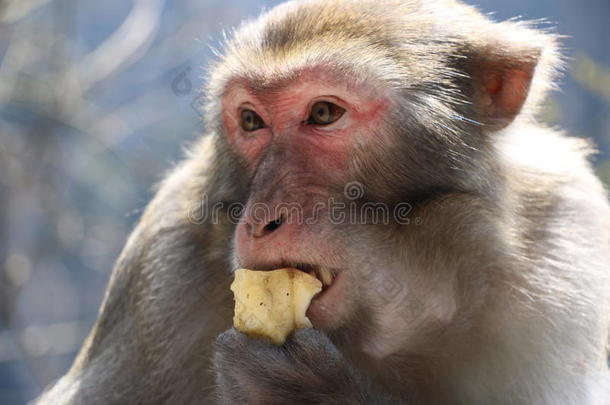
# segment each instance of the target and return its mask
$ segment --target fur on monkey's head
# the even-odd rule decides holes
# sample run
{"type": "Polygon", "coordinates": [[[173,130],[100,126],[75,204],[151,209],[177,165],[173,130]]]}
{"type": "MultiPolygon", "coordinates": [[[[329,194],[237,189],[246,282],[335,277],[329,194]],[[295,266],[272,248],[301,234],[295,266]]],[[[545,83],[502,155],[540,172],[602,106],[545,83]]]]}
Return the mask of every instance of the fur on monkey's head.
{"type": "Polygon", "coordinates": [[[450,128],[460,125],[460,120],[482,122],[494,131],[508,125],[520,113],[532,114],[551,87],[561,64],[556,35],[537,29],[531,23],[515,21],[493,22],[474,8],[453,0],[309,0],[284,3],[258,18],[241,26],[226,43],[225,52],[211,68],[206,110],[209,124],[218,123],[219,107],[217,102],[231,81],[240,78],[268,88],[296,78],[301,71],[323,66],[352,81],[354,85],[367,81],[385,86],[399,99],[406,94],[424,104],[437,121],[450,128]],[[465,90],[462,84],[467,79],[476,86],[465,90]],[[511,87],[508,92],[501,93],[503,84],[511,87]]]}

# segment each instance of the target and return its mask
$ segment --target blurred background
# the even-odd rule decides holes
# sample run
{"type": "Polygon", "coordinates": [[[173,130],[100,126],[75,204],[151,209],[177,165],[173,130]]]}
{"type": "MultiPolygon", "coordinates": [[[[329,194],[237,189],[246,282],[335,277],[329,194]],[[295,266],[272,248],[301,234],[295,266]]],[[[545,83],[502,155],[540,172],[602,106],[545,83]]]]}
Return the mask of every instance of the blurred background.
{"type": "MultiPolygon", "coordinates": [[[[206,61],[212,56],[208,44],[218,45],[222,32],[280,1],[246,0],[104,0],[0,0],[0,404],[22,404],[34,398],[44,387],[65,373],[94,321],[113,264],[137,218],[152,195],[152,187],[181,157],[184,148],[202,133],[198,110],[206,61]]],[[[550,124],[563,126],[572,135],[594,139],[601,151],[594,162],[600,175],[610,184],[610,2],[606,0],[511,0],[472,0],[474,4],[498,19],[517,17],[546,20],[563,35],[569,62],[560,93],[554,93],[541,118],[550,124]]]]}

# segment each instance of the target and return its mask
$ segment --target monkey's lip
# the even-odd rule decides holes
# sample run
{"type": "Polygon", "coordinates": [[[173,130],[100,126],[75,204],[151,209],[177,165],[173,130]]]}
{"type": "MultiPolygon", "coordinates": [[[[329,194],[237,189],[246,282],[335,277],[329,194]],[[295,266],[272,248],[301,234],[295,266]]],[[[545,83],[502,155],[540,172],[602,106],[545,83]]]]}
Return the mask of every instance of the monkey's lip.
{"type": "Polygon", "coordinates": [[[307,310],[306,315],[315,327],[324,330],[332,330],[343,321],[347,307],[344,302],[346,297],[345,291],[348,284],[348,275],[343,271],[337,268],[332,268],[327,266],[298,262],[291,262],[284,261],[273,263],[248,263],[252,266],[245,268],[255,268],[260,271],[268,271],[283,268],[293,268],[307,273],[317,278],[322,284],[322,290],[313,297],[307,310]]]}
{"type": "Polygon", "coordinates": [[[344,295],[345,273],[336,269],[332,269],[332,281],[328,284],[323,284],[322,290],[312,298],[311,302],[307,310],[306,314],[314,326],[321,329],[332,329],[342,319],[344,295]]]}

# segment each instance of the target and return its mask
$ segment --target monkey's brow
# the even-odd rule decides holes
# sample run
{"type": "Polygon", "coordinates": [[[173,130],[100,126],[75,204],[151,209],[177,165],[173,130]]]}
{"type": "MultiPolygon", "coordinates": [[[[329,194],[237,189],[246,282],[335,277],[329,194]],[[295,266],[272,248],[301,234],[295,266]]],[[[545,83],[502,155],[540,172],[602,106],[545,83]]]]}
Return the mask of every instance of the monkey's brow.
{"type": "Polygon", "coordinates": [[[353,76],[359,75],[357,70],[346,66],[340,66],[330,62],[307,67],[295,68],[280,72],[274,72],[272,77],[264,73],[250,74],[243,78],[246,82],[250,90],[256,94],[273,94],[297,82],[302,79],[304,74],[316,74],[316,80],[330,85],[337,84],[337,82],[343,82],[348,85],[351,81],[345,79],[350,75],[346,75],[346,70],[349,70],[353,76]]]}
{"type": "Polygon", "coordinates": [[[279,78],[271,80],[265,79],[249,80],[248,85],[251,91],[257,95],[271,95],[275,94],[297,81],[297,76],[292,78],[279,78]]]}
{"type": "Polygon", "coordinates": [[[287,72],[277,73],[271,78],[268,75],[264,74],[249,75],[243,78],[252,92],[258,95],[271,94],[276,93],[291,84],[297,82],[302,73],[302,70],[292,70],[287,72]]]}

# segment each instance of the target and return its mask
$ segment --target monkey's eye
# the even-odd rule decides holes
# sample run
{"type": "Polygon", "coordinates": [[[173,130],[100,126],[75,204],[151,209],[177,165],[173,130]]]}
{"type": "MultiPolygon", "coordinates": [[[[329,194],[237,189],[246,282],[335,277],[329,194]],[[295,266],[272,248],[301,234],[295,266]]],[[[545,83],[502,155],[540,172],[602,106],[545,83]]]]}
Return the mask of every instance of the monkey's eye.
{"type": "Polygon", "coordinates": [[[344,114],[345,110],[335,104],[325,101],[320,101],[315,103],[312,107],[307,123],[313,125],[328,125],[338,120],[344,114]]]}
{"type": "Polygon", "coordinates": [[[245,109],[241,111],[240,116],[241,122],[241,126],[244,131],[251,132],[265,127],[265,124],[261,117],[255,112],[249,109],[245,109]]]}

